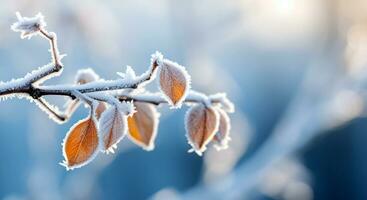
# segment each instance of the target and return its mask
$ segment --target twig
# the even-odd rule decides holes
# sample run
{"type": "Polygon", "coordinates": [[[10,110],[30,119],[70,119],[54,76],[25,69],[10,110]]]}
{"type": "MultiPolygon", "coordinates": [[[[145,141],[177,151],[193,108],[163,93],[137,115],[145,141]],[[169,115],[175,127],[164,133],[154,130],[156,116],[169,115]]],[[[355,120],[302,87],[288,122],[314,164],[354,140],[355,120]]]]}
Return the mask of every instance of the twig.
{"type": "Polygon", "coordinates": [[[68,117],[60,113],[55,110],[42,98],[39,98],[35,100],[37,102],[45,108],[48,112],[50,114],[61,122],[66,121],[68,117]]]}

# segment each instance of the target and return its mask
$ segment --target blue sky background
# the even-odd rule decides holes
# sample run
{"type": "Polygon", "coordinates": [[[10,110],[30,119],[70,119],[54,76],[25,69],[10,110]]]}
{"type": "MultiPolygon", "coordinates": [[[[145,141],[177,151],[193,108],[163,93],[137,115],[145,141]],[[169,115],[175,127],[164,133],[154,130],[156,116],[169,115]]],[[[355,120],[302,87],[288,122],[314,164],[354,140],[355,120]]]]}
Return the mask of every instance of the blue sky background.
{"type": "MultiPolygon", "coordinates": [[[[355,7],[367,8],[357,0],[347,3],[312,0],[257,0],[226,1],[214,0],[195,1],[161,0],[153,1],[137,0],[88,1],[0,0],[0,81],[15,78],[49,62],[48,42],[37,36],[29,40],[21,40],[18,33],[11,32],[10,26],[16,20],[15,12],[19,11],[25,16],[32,16],[40,12],[45,16],[48,31],[57,32],[60,52],[68,54],[63,60],[65,68],[62,76],[50,80],[45,84],[72,83],[77,69],[91,67],[104,79],[117,79],[116,72],[125,70],[125,65],[131,65],[137,73],[142,73],[149,66],[150,55],[157,50],[162,52],[164,56],[185,66],[192,77],[192,88],[208,94],[225,91],[236,106],[236,112],[232,115],[232,141],[228,150],[220,152],[211,149],[202,157],[187,153],[189,146],[186,140],[183,120],[187,106],[180,110],[171,110],[166,106],[160,106],[161,117],[155,151],[146,152],[125,139],[119,146],[119,152],[112,155],[99,155],[95,161],[79,170],[67,171],[57,163],[63,161],[61,144],[66,132],[74,123],[88,114],[86,109],[80,108],[68,123],[58,126],[34,105],[23,99],[14,99],[0,102],[0,161],[0,199],[158,199],[180,198],[207,184],[219,184],[257,155],[258,151],[271,137],[280,123],[287,124],[283,118],[293,111],[294,99],[305,99],[310,102],[301,108],[313,111],[319,104],[319,99],[333,100],[334,96],[326,93],[333,91],[339,80],[349,77],[343,57],[346,50],[348,29],[359,22],[350,16],[355,7]]],[[[332,112],[321,119],[330,118],[330,125],[315,130],[311,139],[300,139],[306,143],[296,147],[291,156],[287,156],[277,163],[277,177],[265,173],[250,192],[240,192],[238,199],[367,199],[367,192],[363,187],[366,183],[367,173],[366,150],[365,146],[367,125],[363,112],[341,123],[334,118],[340,112],[332,112]],[[294,176],[285,176],[287,169],[294,169],[294,176]]],[[[352,112],[356,102],[348,100],[338,104],[347,114],[352,112]]],[[[61,107],[65,100],[62,96],[48,99],[61,107]]],[[[317,117],[305,127],[319,127],[317,117]]],[[[219,199],[232,191],[223,190],[219,199]]],[[[148,89],[157,90],[156,82],[148,89]]],[[[364,82],[359,79],[351,79],[357,83],[364,82]]],[[[363,75],[363,69],[356,74],[363,75]]],[[[362,59],[361,66],[367,63],[362,59]]]]}

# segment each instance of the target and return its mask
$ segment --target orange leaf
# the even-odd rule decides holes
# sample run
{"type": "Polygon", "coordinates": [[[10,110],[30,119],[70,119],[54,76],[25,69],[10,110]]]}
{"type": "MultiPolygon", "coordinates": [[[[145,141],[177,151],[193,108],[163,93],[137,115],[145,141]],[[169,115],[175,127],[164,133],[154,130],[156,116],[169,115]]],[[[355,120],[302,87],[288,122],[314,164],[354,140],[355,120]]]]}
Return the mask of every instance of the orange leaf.
{"type": "Polygon", "coordinates": [[[229,135],[230,131],[230,119],[227,113],[221,109],[219,107],[217,110],[220,117],[219,123],[219,127],[218,131],[215,135],[213,139],[213,140],[216,144],[215,143],[215,148],[218,150],[226,149],[228,146],[228,142],[230,139],[229,135]]]}
{"type": "Polygon", "coordinates": [[[99,125],[103,143],[103,150],[107,152],[114,152],[113,149],[121,140],[126,134],[127,130],[127,117],[119,110],[117,106],[111,106],[104,112],[103,112],[101,117],[99,121],[99,125]]]}
{"type": "Polygon", "coordinates": [[[72,169],[76,168],[81,167],[89,163],[96,155],[98,151],[99,143],[99,137],[97,131],[96,125],[92,117],[87,118],[79,121],[71,128],[66,137],[63,144],[63,151],[65,160],[63,164],[68,169],[72,169]]]}
{"type": "Polygon", "coordinates": [[[160,88],[161,90],[165,95],[170,104],[174,106],[175,107],[180,107],[181,104],[185,98],[189,89],[190,85],[190,78],[185,69],[181,66],[176,63],[166,60],[164,60],[159,74],[160,88]]]}
{"type": "Polygon", "coordinates": [[[211,141],[218,129],[219,123],[219,116],[216,110],[210,107],[207,107],[201,104],[193,106],[187,113],[186,116],[186,124],[185,122],[187,132],[187,136],[189,143],[197,154],[200,155],[206,150],[206,145],[211,141]]]}
{"type": "Polygon", "coordinates": [[[134,104],[136,108],[136,112],[132,116],[128,117],[129,136],[132,141],[144,149],[149,151],[154,149],[154,141],[156,137],[158,126],[159,117],[159,113],[157,112],[156,107],[148,103],[135,102],[134,104]]]}

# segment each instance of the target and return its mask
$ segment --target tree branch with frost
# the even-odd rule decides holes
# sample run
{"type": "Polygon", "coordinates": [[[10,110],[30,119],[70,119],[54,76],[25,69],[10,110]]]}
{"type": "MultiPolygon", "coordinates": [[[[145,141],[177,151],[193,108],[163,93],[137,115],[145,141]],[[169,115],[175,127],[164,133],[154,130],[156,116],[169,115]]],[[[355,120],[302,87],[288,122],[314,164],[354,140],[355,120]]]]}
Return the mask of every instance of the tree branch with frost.
{"type": "Polygon", "coordinates": [[[150,65],[147,71],[140,75],[136,75],[132,67],[127,66],[125,73],[117,72],[118,78],[113,80],[103,80],[91,69],[83,69],[78,71],[73,84],[43,85],[44,81],[61,74],[63,67],[61,60],[63,56],[59,53],[56,34],[45,29],[46,25],[43,15],[39,13],[34,18],[21,17],[20,13],[16,13],[18,21],[11,26],[12,31],[21,32],[21,38],[31,38],[38,35],[49,41],[52,62],[27,74],[22,78],[0,83],[0,98],[5,99],[13,97],[26,98],[35,103],[55,121],[61,124],[69,119],[80,105],[85,104],[90,110],[89,115],[72,126],[66,136],[63,143],[63,155],[65,159],[61,164],[68,169],[72,169],[84,166],[94,159],[100,151],[107,153],[113,153],[119,142],[126,136],[144,149],[149,151],[154,149],[154,143],[158,132],[159,114],[156,106],[167,103],[173,109],[178,109],[184,104],[190,107],[187,113],[185,123],[188,141],[192,148],[191,152],[195,152],[201,156],[209,144],[213,144],[217,149],[225,149],[229,140],[229,133],[230,121],[227,113],[234,112],[234,107],[224,93],[220,93],[213,95],[207,95],[191,90],[191,79],[189,74],[183,66],[164,58],[162,54],[158,52],[152,55],[150,65]],[[69,97],[62,111],[45,100],[44,96],[60,96],[69,97]],[[158,79],[159,92],[153,93],[145,91],[144,87],[156,78],[158,79]]]}

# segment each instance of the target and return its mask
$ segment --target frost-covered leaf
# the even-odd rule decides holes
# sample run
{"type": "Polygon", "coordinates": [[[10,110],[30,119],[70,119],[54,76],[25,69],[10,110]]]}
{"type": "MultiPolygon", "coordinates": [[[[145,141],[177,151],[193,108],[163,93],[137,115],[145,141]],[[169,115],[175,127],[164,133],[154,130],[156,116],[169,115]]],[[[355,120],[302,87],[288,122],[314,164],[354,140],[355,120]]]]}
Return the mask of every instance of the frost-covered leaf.
{"type": "Polygon", "coordinates": [[[90,68],[86,68],[88,69],[84,69],[78,70],[78,71],[75,77],[75,82],[79,84],[84,84],[98,80],[99,78],[98,74],[96,74],[94,70],[90,68]]]}
{"type": "Polygon", "coordinates": [[[103,143],[102,150],[108,152],[114,152],[113,148],[121,141],[126,134],[127,132],[127,116],[120,110],[118,106],[114,105],[115,106],[111,106],[104,112],[103,112],[99,121],[99,127],[103,143]]]}
{"type": "Polygon", "coordinates": [[[69,131],[64,139],[63,148],[64,161],[63,161],[62,165],[64,165],[68,170],[81,167],[87,164],[94,159],[98,152],[99,148],[100,141],[94,117],[90,116],[76,123],[69,131]]]}
{"type": "Polygon", "coordinates": [[[128,126],[130,139],[135,143],[140,146],[144,149],[149,151],[154,149],[154,142],[156,137],[158,126],[159,118],[159,114],[155,106],[149,103],[135,102],[134,104],[136,108],[136,112],[132,116],[128,117],[128,126]]]}
{"type": "Polygon", "coordinates": [[[16,32],[21,32],[21,37],[22,39],[27,38],[29,39],[36,34],[44,27],[46,26],[46,24],[44,20],[44,16],[40,13],[39,13],[34,17],[29,18],[27,17],[22,17],[19,12],[16,12],[16,14],[18,21],[13,24],[12,23],[11,29],[16,32]]]}
{"type": "Polygon", "coordinates": [[[219,122],[219,126],[218,131],[213,138],[214,144],[215,142],[214,147],[218,150],[220,150],[228,148],[228,143],[230,140],[230,135],[229,137],[231,125],[230,123],[230,119],[227,113],[221,109],[219,108],[218,108],[216,109],[218,113],[220,118],[219,122]]]}
{"type": "Polygon", "coordinates": [[[170,104],[174,107],[180,107],[186,96],[190,87],[190,77],[184,67],[177,64],[168,60],[163,60],[160,70],[159,77],[160,88],[162,92],[170,104]]]}
{"type": "Polygon", "coordinates": [[[185,124],[187,133],[186,135],[188,139],[189,143],[192,147],[192,150],[196,152],[198,155],[202,155],[202,153],[206,150],[206,146],[213,138],[218,129],[219,125],[219,114],[215,109],[211,107],[207,107],[201,104],[197,104],[199,105],[195,105],[189,109],[186,115],[185,124]]]}

